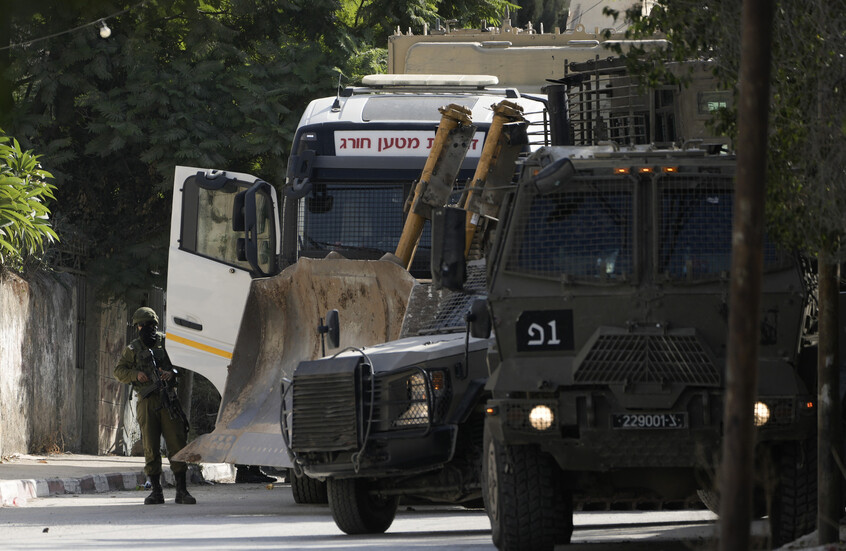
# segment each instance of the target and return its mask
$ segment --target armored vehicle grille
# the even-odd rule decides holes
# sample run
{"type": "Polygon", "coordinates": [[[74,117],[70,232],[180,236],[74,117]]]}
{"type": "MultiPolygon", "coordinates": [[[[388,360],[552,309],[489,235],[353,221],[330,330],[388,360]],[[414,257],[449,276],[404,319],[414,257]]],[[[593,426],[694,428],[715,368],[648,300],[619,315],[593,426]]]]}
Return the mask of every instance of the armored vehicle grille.
{"type": "Polygon", "coordinates": [[[295,377],[293,388],[292,448],[297,452],[350,450],[358,448],[358,437],[356,416],[355,379],[352,372],[343,372],[295,377]]]}
{"type": "Polygon", "coordinates": [[[761,399],[769,406],[771,414],[769,424],[776,425],[789,425],[794,422],[795,418],[796,404],[795,398],[790,396],[782,397],[768,397],[770,396],[761,399]]]}
{"type": "Polygon", "coordinates": [[[574,381],[585,384],[643,383],[676,383],[713,386],[719,384],[721,379],[720,373],[710,356],[695,335],[600,334],[576,368],[574,381]]]}

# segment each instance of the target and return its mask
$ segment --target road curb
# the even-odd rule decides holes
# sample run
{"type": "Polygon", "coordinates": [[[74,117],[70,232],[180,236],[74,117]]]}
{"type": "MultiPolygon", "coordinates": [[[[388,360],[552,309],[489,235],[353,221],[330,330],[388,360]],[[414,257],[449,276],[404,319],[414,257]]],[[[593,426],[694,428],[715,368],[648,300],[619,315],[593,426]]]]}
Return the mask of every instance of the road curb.
{"type": "MultiPolygon", "coordinates": [[[[77,477],[9,480],[0,480],[0,506],[15,506],[22,505],[29,499],[67,494],[87,494],[134,490],[144,486],[148,478],[142,471],[95,474],[77,477]]],[[[233,465],[223,464],[201,464],[199,465],[189,465],[189,473],[188,480],[192,483],[234,481],[235,469],[233,465]]],[[[174,486],[174,475],[170,469],[164,469],[164,484],[174,486]]]]}

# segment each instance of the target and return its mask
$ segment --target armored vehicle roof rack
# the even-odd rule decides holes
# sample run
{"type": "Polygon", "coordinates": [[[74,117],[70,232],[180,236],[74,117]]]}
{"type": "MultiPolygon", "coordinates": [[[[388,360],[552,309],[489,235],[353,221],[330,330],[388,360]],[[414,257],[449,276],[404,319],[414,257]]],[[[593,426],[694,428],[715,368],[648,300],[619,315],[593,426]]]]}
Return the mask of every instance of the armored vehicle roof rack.
{"type": "Polygon", "coordinates": [[[728,106],[731,100],[730,91],[720,90],[704,62],[672,64],[668,69],[677,76],[684,75],[685,85],[671,83],[650,87],[643,84],[637,76],[630,75],[622,58],[597,58],[591,61],[570,63],[565,68],[565,76],[552,81],[545,91],[549,93],[557,87],[562,90],[557,94],[566,110],[569,127],[563,131],[570,134],[561,144],[565,145],[594,146],[609,142],[622,146],[649,145],[662,148],[672,148],[693,140],[701,141],[709,151],[720,152],[728,143],[728,139],[714,134],[707,124],[712,118],[714,111],[728,106]]]}

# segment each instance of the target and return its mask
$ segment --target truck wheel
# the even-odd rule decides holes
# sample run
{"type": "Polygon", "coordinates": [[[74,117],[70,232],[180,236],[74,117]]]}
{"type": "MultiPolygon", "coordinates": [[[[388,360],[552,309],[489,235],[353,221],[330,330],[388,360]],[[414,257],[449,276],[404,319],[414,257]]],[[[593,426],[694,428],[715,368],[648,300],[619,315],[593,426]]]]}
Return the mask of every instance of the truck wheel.
{"type": "MultiPolygon", "coordinates": [[[[697,494],[700,500],[708,510],[715,514],[719,515],[720,496],[717,490],[697,490],[697,494]]],[[[766,498],[762,489],[756,487],[754,490],[753,501],[753,518],[762,518],[767,515],[766,498]]]]}
{"type": "Polygon", "coordinates": [[[697,490],[697,495],[701,501],[710,512],[719,515],[719,495],[717,491],[713,490],[697,490]]]}
{"type": "Polygon", "coordinates": [[[372,534],[385,532],[393,522],[398,506],[398,497],[381,498],[369,493],[370,484],[367,480],[358,478],[342,479],[336,479],[330,478],[327,482],[329,507],[336,525],[344,532],[348,534],[372,534]]]}
{"type": "Polygon", "coordinates": [[[811,532],[816,528],[817,514],[817,456],[816,439],[810,438],[803,441],[785,444],[774,449],[775,459],[778,470],[778,479],[771,506],[770,521],[772,544],[774,548],[781,546],[811,532]]]}
{"type": "Polygon", "coordinates": [[[573,529],[573,505],[571,492],[563,488],[560,469],[553,459],[535,446],[508,446],[497,442],[486,430],[484,441],[483,472],[483,493],[485,505],[491,522],[493,542],[500,550],[552,550],[556,544],[566,544],[570,542],[573,529]]]}
{"type": "Polygon", "coordinates": [[[293,469],[288,469],[288,478],[291,482],[291,487],[294,500],[296,504],[328,504],[327,487],[326,482],[310,478],[305,475],[299,477],[294,473],[293,469]]]}

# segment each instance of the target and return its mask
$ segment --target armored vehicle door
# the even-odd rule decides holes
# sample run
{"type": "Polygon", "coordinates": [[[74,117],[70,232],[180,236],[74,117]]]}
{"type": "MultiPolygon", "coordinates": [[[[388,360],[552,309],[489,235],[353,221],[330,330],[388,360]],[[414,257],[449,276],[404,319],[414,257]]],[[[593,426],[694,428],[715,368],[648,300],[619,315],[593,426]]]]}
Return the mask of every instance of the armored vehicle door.
{"type": "Polygon", "coordinates": [[[271,185],[248,174],[177,166],[175,171],[167,284],[167,337],[169,354],[174,364],[199,373],[209,379],[222,395],[230,361],[252,278],[274,275],[278,272],[280,224],[276,193],[271,185]]]}

